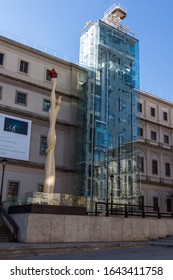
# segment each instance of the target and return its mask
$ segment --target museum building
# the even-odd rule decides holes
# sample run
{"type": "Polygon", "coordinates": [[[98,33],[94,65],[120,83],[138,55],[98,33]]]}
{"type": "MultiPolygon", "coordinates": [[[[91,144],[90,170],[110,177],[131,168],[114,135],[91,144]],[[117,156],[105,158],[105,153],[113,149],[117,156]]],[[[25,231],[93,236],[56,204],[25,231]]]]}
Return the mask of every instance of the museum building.
{"type": "Polygon", "coordinates": [[[37,192],[42,193],[44,180],[45,152],[47,148],[47,136],[49,123],[50,94],[52,85],[48,71],[53,68],[57,70],[58,76],[56,93],[57,97],[62,96],[62,102],[56,125],[57,142],[55,151],[56,169],[56,178],[55,193],[65,196],[82,197],[90,210],[94,210],[94,202],[99,201],[115,202],[150,205],[156,209],[159,205],[162,212],[172,212],[173,202],[173,167],[172,163],[173,155],[173,104],[149,93],[140,90],[139,81],[139,43],[133,32],[120,24],[121,20],[126,16],[126,11],[118,6],[113,6],[105,14],[103,19],[96,22],[90,22],[85,28],[81,37],[80,50],[80,64],[75,63],[59,58],[57,54],[22,42],[17,39],[9,39],[5,33],[0,36],[0,158],[8,160],[0,167],[3,178],[1,185],[3,203],[17,197],[30,197],[29,193],[37,192]]]}

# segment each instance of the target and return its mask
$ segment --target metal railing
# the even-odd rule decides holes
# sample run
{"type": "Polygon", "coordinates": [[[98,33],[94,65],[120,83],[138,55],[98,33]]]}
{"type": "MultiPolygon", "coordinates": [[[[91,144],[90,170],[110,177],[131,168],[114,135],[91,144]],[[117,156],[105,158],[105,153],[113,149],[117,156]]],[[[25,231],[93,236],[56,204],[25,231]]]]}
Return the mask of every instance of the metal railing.
{"type": "Polygon", "coordinates": [[[155,217],[159,219],[164,218],[173,218],[173,213],[171,212],[169,212],[161,213],[159,207],[154,208],[153,206],[138,205],[113,203],[100,202],[96,202],[95,205],[95,216],[103,216],[122,215],[127,218],[130,216],[136,216],[144,218],[149,217],[155,217]]]}
{"type": "Polygon", "coordinates": [[[0,207],[0,214],[3,219],[3,221],[4,221],[11,232],[13,237],[13,240],[11,241],[17,242],[18,232],[18,227],[15,222],[10,215],[6,212],[2,206],[1,204],[0,207]]]}

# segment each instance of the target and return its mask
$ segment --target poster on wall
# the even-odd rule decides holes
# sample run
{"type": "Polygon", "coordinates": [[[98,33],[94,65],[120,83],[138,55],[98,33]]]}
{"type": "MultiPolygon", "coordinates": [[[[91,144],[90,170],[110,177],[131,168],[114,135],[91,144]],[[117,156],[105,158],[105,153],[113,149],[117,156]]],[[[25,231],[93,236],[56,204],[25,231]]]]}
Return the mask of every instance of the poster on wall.
{"type": "Polygon", "coordinates": [[[0,157],[9,158],[28,161],[29,159],[30,142],[31,134],[31,120],[27,120],[22,118],[14,117],[9,115],[3,114],[0,113],[0,157]]]}

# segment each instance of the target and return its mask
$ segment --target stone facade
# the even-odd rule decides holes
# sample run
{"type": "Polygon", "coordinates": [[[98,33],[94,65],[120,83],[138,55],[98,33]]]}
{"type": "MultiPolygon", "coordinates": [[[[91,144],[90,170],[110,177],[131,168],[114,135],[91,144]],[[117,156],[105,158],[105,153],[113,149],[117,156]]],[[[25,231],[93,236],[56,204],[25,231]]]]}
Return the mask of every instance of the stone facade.
{"type": "Polygon", "coordinates": [[[140,103],[139,107],[141,116],[140,123],[140,138],[139,143],[140,155],[142,159],[141,174],[140,180],[141,182],[141,189],[144,200],[144,205],[152,205],[155,203],[159,205],[161,212],[173,211],[173,203],[172,199],[173,195],[173,126],[173,105],[172,103],[152,95],[145,92],[140,92],[140,103]]]}
{"type": "MultiPolygon", "coordinates": [[[[37,191],[42,185],[44,181],[44,170],[45,158],[44,150],[46,145],[44,141],[47,135],[49,123],[48,114],[48,109],[52,85],[47,76],[47,69],[55,68],[58,73],[57,87],[56,90],[57,98],[61,95],[63,101],[56,125],[57,143],[55,150],[56,166],[56,181],[55,192],[73,193],[75,182],[75,168],[77,121],[78,89],[78,81],[79,71],[83,71],[77,65],[61,60],[55,57],[28,47],[0,36],[0,52],[1,56],[0,75],[0,113],[12,116],[32,120],[29,160],[23,161],[7,158],[8,162],[5,171],[3,190],[3,201],[7,200],[9,196],[9,188],[10,184],[17,188],[16,193],[21,195],[27,192],[37,191]]],[[[14,188],[11,188],[11,195],[15,194],[14,188]]]]}

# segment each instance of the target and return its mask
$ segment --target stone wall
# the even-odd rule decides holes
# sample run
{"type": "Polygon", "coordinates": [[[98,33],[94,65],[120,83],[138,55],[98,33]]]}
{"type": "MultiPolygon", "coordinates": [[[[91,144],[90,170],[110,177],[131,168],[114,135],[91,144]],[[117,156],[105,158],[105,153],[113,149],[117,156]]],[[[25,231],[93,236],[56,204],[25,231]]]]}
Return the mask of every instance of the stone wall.
{"type": "Polygon", "coordinates": [[[165,218],[161,219],[153,218],[148,218],[144,219],[136,217],[127,218],[121,217],[106,217],[84,216],[59,215],[51,214],[20,213],[22,214],[13,214],[11,215],[19,227],[19,232],[18,241],[21,242],[33,243],[38,242],[96,242],[131,241],[141,241],[165,237],[168,235],[173,235],[173,219],[169,219],[165,218]]]}

